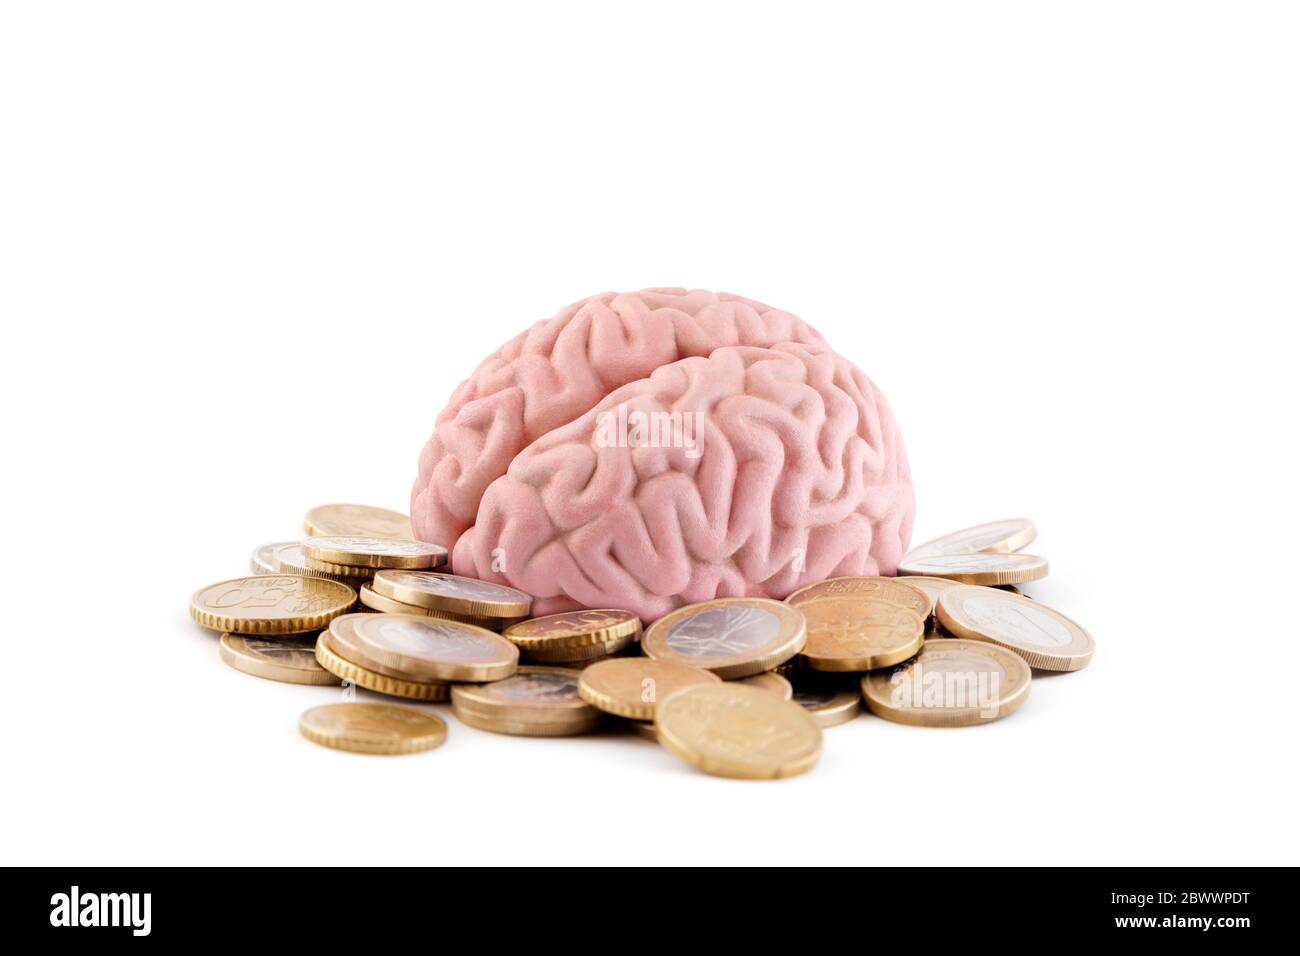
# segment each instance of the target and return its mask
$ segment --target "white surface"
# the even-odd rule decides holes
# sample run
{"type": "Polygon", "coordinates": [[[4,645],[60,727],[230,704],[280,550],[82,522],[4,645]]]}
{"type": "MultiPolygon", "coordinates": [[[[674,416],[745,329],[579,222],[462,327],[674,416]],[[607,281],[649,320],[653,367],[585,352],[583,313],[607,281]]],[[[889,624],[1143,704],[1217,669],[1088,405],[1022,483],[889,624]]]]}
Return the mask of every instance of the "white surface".
{"type": "Polygon", "coordinates": [[[0,18],[0,311],[4,316],[6,579],[3,854],[9,863],[671,862],[1296,864],[1295,721],[1295,381],[1300,145],[1294,120],[1300,71],[1294,6],[1194,3],[790,5],[474,5],[453,13],[426,4],[6,4],[0,18]],[[456,723],[439,752],[375,759],[326,751],[297,737],[298,713],[340,692],[270,683],[229,670],[185,609],[194,588],[244,571],[254,545],[295,535],[308,506],[337,499],[404,508],[419,449],[448,393],[492,347],[571,300],[596,291],[668,284],[731,290],[794,310],[883,387],[901,421],[917,484],[917,541],[982,520],[1027,513],[1037,519],[1053,575],[1030,592],[1078,618],[1099,641],[1090,669],[1039,681],[1016,716],[979,730],[918,730],[868,718],[828,731],[822,763],[803,778],[772,784],[712,780],[638,739],[527,740],[493,736],[456,723]],[[542,860],[522,832],[564,832],[542,860]]]}

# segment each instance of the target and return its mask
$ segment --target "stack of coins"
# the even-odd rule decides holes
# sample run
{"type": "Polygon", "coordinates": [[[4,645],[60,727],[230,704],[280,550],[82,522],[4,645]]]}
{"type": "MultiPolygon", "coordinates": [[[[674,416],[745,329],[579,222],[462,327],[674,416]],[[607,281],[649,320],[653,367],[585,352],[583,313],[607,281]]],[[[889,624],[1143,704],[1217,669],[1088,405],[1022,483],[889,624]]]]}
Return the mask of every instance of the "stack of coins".
{"type": "MultiPolygon", "coordinates": [[[[679,607],[645,628],[635,613],[617,608],[579,610],[531,618],[532,596],[503,585],[433,570],[446,562],[446,549],[412,539],[406,515],[355,505],[326,505],[308,512],[308,540],[263,545],[249,559],[254,576],[215,584],[194,594],[190,612],[201,625],[220,631],[219,657],[233,668],[262,678],[304,684],[347,683],[370,691],[426,704],[449,701],[459,721],[478,730],[524,736],[570,736],[612,725],[656,743],[705,772],[730,777],[777,778],[805,772],[819,759],[823,729],[847,723],[865,711],[899,724],[939,727],[978,725],[1010,715],[1027,700],[1034,671],[1073,671],[1087,666],[1095,650],[1091,635],[1070,618],[1019,592],[1018,585],[1047,575],[1046,559],[1017,552],[1037,536],[1027,518],[991,522],[938,538],[908,552],[895,576],[843,576],[808,584],[781,601],[752,597],[723,598],[679,607]]],[[[324,746],[371,753],[409,753],[436,747],[446,736],[446,724],[428,712],[384,704],[338,704],[310,709],[299,722],[303,736],[324,746]]]]}

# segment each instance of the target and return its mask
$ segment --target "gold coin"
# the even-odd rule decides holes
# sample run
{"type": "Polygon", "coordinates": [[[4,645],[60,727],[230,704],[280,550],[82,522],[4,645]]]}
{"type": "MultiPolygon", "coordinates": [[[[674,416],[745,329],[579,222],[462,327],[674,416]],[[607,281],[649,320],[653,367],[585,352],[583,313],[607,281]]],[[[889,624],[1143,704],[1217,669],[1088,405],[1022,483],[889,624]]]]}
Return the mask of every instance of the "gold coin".
{"type": "Polygon", "coordinates": [[[327,631],[322,633],[317,640],[315,651],[317,660],[324,668],[343,680],[349,681],[358,686],[386,695],[426,701],[444,701],[449,698],[450,684],[444,681],[419,681],[394,678],[344,658],[334,646],[331,633],[327,631]]]}
{"type": "Polygon", "coordinates": [[[962,586],[959,582],[943,578],[924,576],[907,576],[896,580],[911,587],[924,592],[930,600],[930,609],[928,614],[932,616],[940,594],[948,588],[962,586]]]}
{"type": "Polygon", "coordinates": [[[619,722],[622,728],[641,738],[657,744],[658,740],[658,734],[654,722],[629,719],[623,719],[619,722]]]}
{"type": "Polygon", "coordinates": [[[803,708],[816,723],[823,729],[845,723],[857,716],[861,708],[862,696],[858,689],[841,689],[830,686],[807,682],[801,682],[794,687],[793,701],[803,708]]]}
{"type": "Polygon", "coordinates": [[[414,614],[465,623],[491,630],[496,630],[509,624],[515,623],[514,619],[506,619],[486,618],[423,607],[393,600],[376,592],[367,584],[359,588],[360,603],[371,610],[387,613],[414,614]]]}
{"type": "Polygon", "coordinates": [[[546,647],[520,651],[523,657],[532,662],[560,664],[579,666],[612,656],[635,644],[635,635],[626,635],[603,644],[553,648],[546,647]]]}
{"type": "Polygon", "coordinates": [[[219,651],[222,661],[234,669],[265,679],[296,684],[319,685],[338,684],[338,678],[320,666],[314,655],[314,641],[310,643],[291,640],[271,640],[265,638],[224,633],[220,640],[219,651]]]}
{"type": "Polygon", "coordinates": [[[317,568],[307,557],[305,550],[301,543],[289,543],[278,547],[273,558],[278,573],[293,574],[339,581],[356,589],[372,580],[374,569],[347,568],[340,566],[330,566],[341,570],[334,571],[317,568]]]}
{"type": "Polygon", "coordinates": [[[1020,706],[1028,696],[1031,677],[1030,667],[1015,653],[992,644],[959,639],[928,642],[916,658],[895,669],[866,675],[861,684],[863,697],[870,712],[896,722],[921,726],[969,726],[984,723],[1010,714],[1020,706]]]}
{"type": "Polygon", "coordinates": [[[646,632],[642,642],[644,653],[655,659],[676,661],[711,671],[723,678],[732,679],[770,670],[790,659],[802,649],[806,636],[804,618],[801,612],[790,605],[768,599],[742,597],[717,599],[679,608],[660,619],[646,632]]]}
{"type": "Polygon", "coordinates": [[[260,575],[279,573],[279,568],[275,558],[275,553],[279,549],[293,544],[295,542],[276,542],[258,547],[250,556],[250,569],[253,574],[260,575]]]}
{"type": "Polygon", "coordinates": [[[847,576],[824,580],[799,589],[786,598],[786,603],[797,606],[812,600],[827,597],[867,597],[911,610],[924,618],[933,612],[933,603],[927,591],[912,586],[908,581],[891,577],[869,576],[847,576]]]}
{"type": "Polygon", "coordinates": [[[407,539],[396,539],[361,536],[316,536],[305,539],[303,545],[307,559],[326,565],[339,565],[348,568],[384,568],[421,569],[439,566],[447,560],[447,550],[434,544],[407,539]]]}
{"type": "Polygon", "coordinates": [[[961,554],[977,552],[1006,553],[1017,551],[1031,543],[1036,537],[1036,527],[1030,519],[1014,518],[985,523],[943,536],[913,548],[906,556],[906,560],[950,554],[961,554]]]}
{"type": "Polygon", "coordinates": [[[656,711],[657,703],[681,688],[699,684],[721,683],[721,679],[714,674],[679,662],[628,657],[598,662],[583,669],[579,683],[579,693],[583,700],[605,712],[618,716],[640,720],[652,720],[656,711]]]}
{"type": "Polygon", "coordinates": [[[993,588],[967,586],[946,591],[939,604],[939,620],[948,631],[959,638],[988,642],[1008,648],[1021,656],[1032,667],[1044,670],[1069,671],[1082,669],[1091,661],[1095,648],[1094,639],[1086,630],[1068,617],[1041,603],[1020,595],[993,588]]]}
{"type": "Polygon", "coordinates": [[[331,621],[330,633],[358,647],[366,657],[400,673],[408,679],[419,681],[490,681],[503,679],[517,670],[519,650],[499,635],[471,625],[417,615],[395,614],[349,614],[331,621]]]}
{"type": "Polygon", "coordinates": [[[202,626],[217,630],[245,634],[280,634],[301,633],[321,629],[334,618],[348,610],[356,601],[356,593],[350,586],[324,579],[278,574],[239,578],[221,582],[199,590],[191,598],[190,615],[202,626]]]}
{"type": "Polygon", "coordinates": [[[1048,575],[1048,562],[1042,557],[1018,553],[1012,554],[972,553],[943,555],[912,560],[907,558],[898,567],[899,575],[920,575],[946,578],[966,584],[996,585],[1020,583],[1040,579],[1048,575]]]}
{"type": "Polygon", "coordinates": [[[789,680],[774,672],[766,672],[737,679],[733,682],[765,690],[776,695],[784,700],[791,700],[793,696],[793,688],[789,680]]]}
{"type": "Polygon", "coordinates": [[[919,651],[924,641],[924,619],[913,611],[877,600],[863,597],[827,597],[799,605],[807,620],[808,637],[800,660],[808,667],[822,671],[864,671],[891,666],[907,659],[919,651]]]}
{"type": "Polygon", "coordinates": [[[470,726],[494,732],[527,736],[563,736],[583,733],[593,729],[602,722],[604,714],[581,699],[578,692],[579,671],[554,667],[522,666],[513,675],[500,681],[483,684],[460,684],[452,688],[452,705],[457,717],[470,726]]]}
{"type": "Polygon", "coordinates": [[[525,651],[548,650],[606,644],[621,638],[631,638],[641,632],[641,620],[630,611],[614,609],[589,609],[564,612],[527,620],[511,625],[502,634],[525,651]]]}
{"type": "Polygon", "coordinates": [[[316,507],[309,511],[304,520],[306,534],[313,536],[360,536],[384,538],[413,539],[413,535],[408,515],[371,506],[350,504],[330,504],[316,507]]]}
{"type": "Polygon", "coordinates": [[[513,588],[472,578],[443,573],[385,570],[376,574],[372,590],[396,601],[464,615],[498,618],[518,618],[526,615],[531,611],[532,597],[513,588]]]}
{"type": "Polygon", "coordinates": [[[656,710],[655,723],[660,743],[680,758],[712,775],[755,779],[771,779],[792,776],[812,768],[821,753],[822,731],[801,706],[784,700],[769,692],[731,682],[684,688],[666,697],[656,710]]]}
{"type": "Polygon", "coordinates": [[[345,703],[317,706],[301,714],[299,726],[302,736],[319,745],[346,751],[373,754],[404,754],[430,750],[440,745],[446,739],[446,725],[439,717],[412,708],[372,703],[345,703]]]}

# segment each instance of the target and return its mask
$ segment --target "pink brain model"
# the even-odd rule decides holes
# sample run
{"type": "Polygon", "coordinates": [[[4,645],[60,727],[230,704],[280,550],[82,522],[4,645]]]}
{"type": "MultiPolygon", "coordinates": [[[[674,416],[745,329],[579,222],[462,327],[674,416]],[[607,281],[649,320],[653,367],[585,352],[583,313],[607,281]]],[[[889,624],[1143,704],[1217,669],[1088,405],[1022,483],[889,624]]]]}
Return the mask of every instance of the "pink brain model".
{"type": "Polygon", "coordinates": [[[533,326],[489,357],[454,393],[422,455],[410,507],[415,535],[450,548],[454,572],[511,585],[536,596],[534,614],[584,607],[623,607],[651,622],[679,605],[723,596],[752,595],[781,598],[806,583],[842,574],[892,574],[909,543],[913,512],[912,486],[901,438],[883,394],[853,365],[830,350],[819,334],[791,314],[737,296],[679,289],[651,289],[635,293],[594,295],[533,326]]]}

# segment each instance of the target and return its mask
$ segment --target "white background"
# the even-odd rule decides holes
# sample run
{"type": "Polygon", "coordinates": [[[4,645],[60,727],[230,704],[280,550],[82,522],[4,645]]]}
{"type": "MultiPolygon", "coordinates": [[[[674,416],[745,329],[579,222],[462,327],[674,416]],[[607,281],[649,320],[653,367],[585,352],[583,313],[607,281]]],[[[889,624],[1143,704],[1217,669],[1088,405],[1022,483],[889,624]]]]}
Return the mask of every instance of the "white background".
{"type": "Polygon", "coordinates": [[[1296,863],[1295,370],[1300,241],[1299,32],[1294,6],[1261,3],[509,4],[9,3],[0,14],[0,307],[3,324],[5,571],[3,857],[9,863],[698,862],[1170,864],[1296,863]],[[297,736],[298,713],[340,692],[259,681],[220,664],[214,637],[188,621],[187,598],[199,586],[242,573],[254,545],[295,536],[308,506],[341,499],[405,509],[419,450],[450,391],[485,354],[530,323],[591,292],[680,284],[747,294],[805,317],[884,389],[898,415],[916,478],[918,541],[979,521],[1025,513],[1037,519],[1053,575],[1029,591],[1079,619],[1099,642],[1085,672],[1039,680],[1020,713],[983,729],[926,731],[868,718],[828,731],[821,765],[793,781],[753,784],[708,778],[638,739],[527,740],[478,733],[450,717],[447,745],[423,756],[378,759],[322,750],[297,736]],[[535,832],[567,834],[536,858],[535,832]]]}

